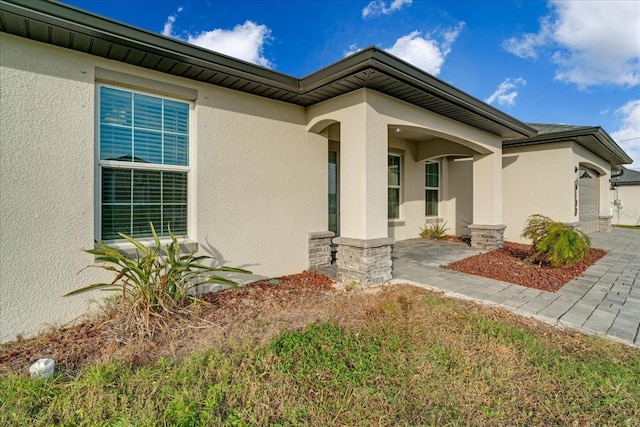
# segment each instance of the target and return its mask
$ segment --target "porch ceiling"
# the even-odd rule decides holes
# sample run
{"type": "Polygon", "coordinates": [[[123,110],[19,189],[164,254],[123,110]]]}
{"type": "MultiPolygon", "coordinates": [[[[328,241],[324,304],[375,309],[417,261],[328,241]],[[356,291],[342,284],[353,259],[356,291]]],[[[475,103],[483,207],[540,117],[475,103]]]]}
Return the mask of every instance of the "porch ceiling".
{"type": "Polygon", "coordinates": [[[29,0],[0,0],[0,31],[37,41],[173,75],[306,107],[361,88],[371,89],[466,124],[505,138],[531,137],[537,133],[533,128],[405,62],[375,47],[366,49],[306,77],[299,79],[170,38],[107,19],[60,3],[29,0]]]}

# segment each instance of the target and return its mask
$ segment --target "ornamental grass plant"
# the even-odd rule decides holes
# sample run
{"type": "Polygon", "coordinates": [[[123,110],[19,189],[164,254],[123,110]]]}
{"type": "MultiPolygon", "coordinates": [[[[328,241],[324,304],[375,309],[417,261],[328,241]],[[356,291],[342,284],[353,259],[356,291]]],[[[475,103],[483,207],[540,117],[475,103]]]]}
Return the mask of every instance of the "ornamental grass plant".
{"type": "Polygon", "coordinates": [[[153,244],[148,246],[135,238],[119,232],[121,238],[131,243],[135,248],[135,258],[116,248],[99,241],[96,248],[84,251],[95,256],[96,263],[87,267],[99,268],[115,273],[114,279],[108,283],[104,282],[96,283],[77,289],[64,296],[71,296],[94,290],[113,291],[119,292],[116,302],[125,313],[133,316],[141,332],[145,335],[152,335],[154,326],[159,323],[150,321],[154,318],[162,323],[164,317],[187,312],[190,307],[201,302],[195,288],[207,284],[218,284],[237,287],[237,282],[218,273],[235,273],[250,274],[247,270],[224,266],[213,267],[202,263],[213,258],[205,255],[195,256],[194,252],[183,254],[177,238],[169,229],[170,242],[166,244],[163,254],[161,242],[153,225],[150,224],[153,237],[153,244]]]}

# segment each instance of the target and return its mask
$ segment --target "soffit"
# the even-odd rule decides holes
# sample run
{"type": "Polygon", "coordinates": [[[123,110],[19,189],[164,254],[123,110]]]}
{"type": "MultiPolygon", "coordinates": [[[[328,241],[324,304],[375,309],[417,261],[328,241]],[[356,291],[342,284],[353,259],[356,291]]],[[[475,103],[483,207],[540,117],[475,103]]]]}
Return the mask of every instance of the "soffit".
{"type": "Polygon", "coordinates": [[[541,125],[533,124],[529,126],[536,128],[540,128],[540,132],[537,136],[508,141],[503,142],[503,148],[571,141],[576,143],[613,165],[629,164],[633,161],[613,140],[602,128],[598,127],[575,126],[561,125],[541,125]]]}
{"type": "Polygon", "coordinates": [[[95,15],[58,3],[24,0],[0,0],[0,31],[45,43],[165,73],[301,106],[306,107],[361,88],[368,88],[504,138],[521,138],[535,135],[535,130],[514,118],[462,92],[442,81],[374,47],[365,50],[301,79],[296,78],[169,38],[95,15]]]}

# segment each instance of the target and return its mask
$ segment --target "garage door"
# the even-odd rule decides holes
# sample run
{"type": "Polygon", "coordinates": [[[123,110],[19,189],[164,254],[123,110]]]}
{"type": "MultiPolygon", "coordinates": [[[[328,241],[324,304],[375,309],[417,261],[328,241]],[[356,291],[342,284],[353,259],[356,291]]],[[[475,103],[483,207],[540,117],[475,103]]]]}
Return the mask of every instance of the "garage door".
{"type": "Polygon", "coordinates": [[[598,185],[597,172],[587,168],[581,167],[580,171],[578,201],[579,199],[579,220],[583,231],[589,234],[597,231],[598,217],[597,219],[598,205],[598,185]],[[588,176],[584,173],[587,172],[588,176]]]}

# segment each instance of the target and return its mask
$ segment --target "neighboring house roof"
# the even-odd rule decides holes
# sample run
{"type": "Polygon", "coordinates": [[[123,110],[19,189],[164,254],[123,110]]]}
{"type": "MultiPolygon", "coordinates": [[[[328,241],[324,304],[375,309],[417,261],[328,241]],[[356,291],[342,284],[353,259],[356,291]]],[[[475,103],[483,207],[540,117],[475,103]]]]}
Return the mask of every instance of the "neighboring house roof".
{"type": "Polygon", "coordinates": [[[566,141],[573,141],[614,165],[629,164],[634,162],[600,126],[582,126],[550,124],[529,124],[529,126],[537,130],[538,134],[536,136],[506,141],[503,144],[503,148],[559,142],[566,141]]]}
{"type": "Polygon", "coordinates": [[[0,0],[0,31],[42,42],[186,78],[306,107],[361,88],[369,88],[458,121],[505,138],[531,137],[537,133],[533,128],[423,71],[375,47],[368,48],[307,76],[299,79],[170,38],[108,19],[59,3],[28,0],[0,0]]]}
{"type": "Polygon", "coordinates": [[[629,185],[640,185],[640,171],[633,170],[626,168],[622,167],[620,174],[611,178],[612,185],[624,186],[629,185]]]}

